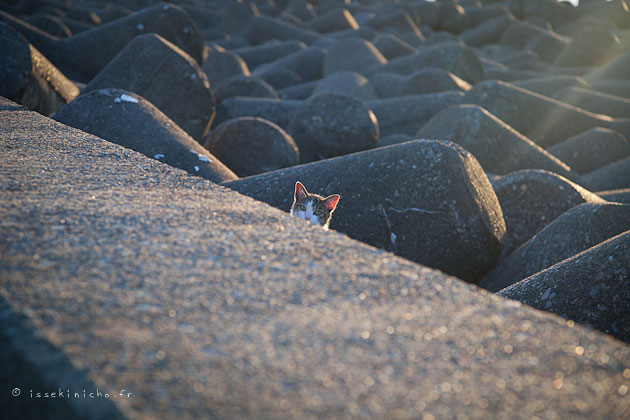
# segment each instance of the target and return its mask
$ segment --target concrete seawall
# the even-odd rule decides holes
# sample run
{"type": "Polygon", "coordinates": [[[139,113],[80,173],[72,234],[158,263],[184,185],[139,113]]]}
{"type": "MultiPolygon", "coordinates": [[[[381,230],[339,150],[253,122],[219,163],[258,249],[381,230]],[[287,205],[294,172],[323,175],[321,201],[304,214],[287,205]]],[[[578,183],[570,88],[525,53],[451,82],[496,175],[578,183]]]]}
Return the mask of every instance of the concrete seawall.
{"type": "Polygon", "coordinates": [[[607,336],[482,291],[459,280],[363,244],[338,233],[307,225],[279,210],[83,132],[72,129],[1,98],[0,103],[0,357],[0,412],[13,418],[62,418],[66,419],[333,418],[622,419],[630,412],[630,347],[607,336]],[[58,399],[30,397],[35,393],[70,391],[58,399]],[[97,390],[110,396],[88,397],[97,390]]]}

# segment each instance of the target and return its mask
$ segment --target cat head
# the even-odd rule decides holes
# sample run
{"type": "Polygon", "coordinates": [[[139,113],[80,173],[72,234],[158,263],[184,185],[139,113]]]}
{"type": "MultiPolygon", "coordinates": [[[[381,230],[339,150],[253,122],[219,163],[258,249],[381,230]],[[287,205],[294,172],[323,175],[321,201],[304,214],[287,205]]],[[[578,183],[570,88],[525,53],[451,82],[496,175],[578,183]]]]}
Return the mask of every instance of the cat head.
{"type": "Polygon", "coordinates": [[[302,183],[298,181],[295,185],[294,198],[290,213],[294,216],[309,221],[313,224],[318,224],[327,229],[332,215],[340,198],[339,194],[334,194],[324,198],[316,194],[310,194],[306,189],[302,183]]]}

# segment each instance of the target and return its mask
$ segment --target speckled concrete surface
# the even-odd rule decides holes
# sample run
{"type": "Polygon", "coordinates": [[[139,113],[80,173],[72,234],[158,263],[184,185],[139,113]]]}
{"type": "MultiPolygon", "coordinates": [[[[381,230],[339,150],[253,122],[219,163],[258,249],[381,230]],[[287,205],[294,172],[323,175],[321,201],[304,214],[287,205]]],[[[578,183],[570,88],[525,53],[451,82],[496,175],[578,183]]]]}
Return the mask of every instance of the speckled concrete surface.
{"type": "Polygon", "coordinates": [[[2,102],[0,109],[0,340],[0,358],[16,376],[1,387],[0,410],[16,417],[25,403],[40,418],[114,418],[147,419],[250,418],[599,419],[623,419],[630,413],[630,347],[603,335],[479,290],[460,281],[293,218],[280,211],[97,138],[2,102]],[[87,399],[57,401],[29,399],[26,387],[20,397],[7,397],[13,388],[27,383],[32,387],[122,389],[133,394],[130,398],[112,398],[100,404],[87,399]]]}

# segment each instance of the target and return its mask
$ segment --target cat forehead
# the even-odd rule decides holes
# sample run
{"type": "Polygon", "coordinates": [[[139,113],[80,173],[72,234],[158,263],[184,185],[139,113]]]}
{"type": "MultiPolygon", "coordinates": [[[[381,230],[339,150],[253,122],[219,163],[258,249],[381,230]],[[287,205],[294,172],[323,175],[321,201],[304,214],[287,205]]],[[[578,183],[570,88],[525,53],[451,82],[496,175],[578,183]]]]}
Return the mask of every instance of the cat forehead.
{"type": "Polygon", "coordinates": [[[324,205],[325,198],[318,196],[311,196],[304,199],[302,200],[312,202],[314,206],[319,205],[324,205]]]}
{"type": "Polygon", "coordinates": [[[317,197],[308,197],[304,198],[298,198],[295,200],[295,204],[309,206],[314,210],[318,209],[328,211],[327,207],[324,203],[325,199],[317,197]]]}

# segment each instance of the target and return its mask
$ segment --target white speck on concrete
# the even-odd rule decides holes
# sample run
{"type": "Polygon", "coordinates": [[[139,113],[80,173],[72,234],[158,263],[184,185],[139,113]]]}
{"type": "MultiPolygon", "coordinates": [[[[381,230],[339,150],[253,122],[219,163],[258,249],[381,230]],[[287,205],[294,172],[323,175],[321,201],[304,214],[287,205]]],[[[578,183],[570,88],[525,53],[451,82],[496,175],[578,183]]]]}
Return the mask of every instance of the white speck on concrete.
{"type": "Polygon", "coordinates": [[[122,95],[114,99],[114,102],[118,103],[125,102],[138,103],[138,99],[126,94],[122,94],[122,95]]]}
{"type": "Polygon", "coordinates": [[[155,154],[154,157],[156,159],[160,159],[165,157],[165,155],[163,154],[155,154]]]}
{"type": "Polygon", "coordinates": [[[198,172],[200,169],[198,166],[194,166],[195,171],[198,172]]]}
{"type": "Polygon", "coordinates": [[[199,160],[203,162],[207,162],[210,163],[210,160],[205,156],[191,149],[190,148],[190,152],[196,155],[199,160]]]}
{"type": "Polygon", "coordinates": [[[395,242],[397,237],[395,233],[391,232],[390,235],[390,240],[393,245],[395,245],[395,242]]]}
{"type": "Polygon", "coordinates": [[[139,31],[143,31],[144,29],[144,25],[142,23],[138,23],[140,24],[136,25],[137,30],[139,31]]]}

